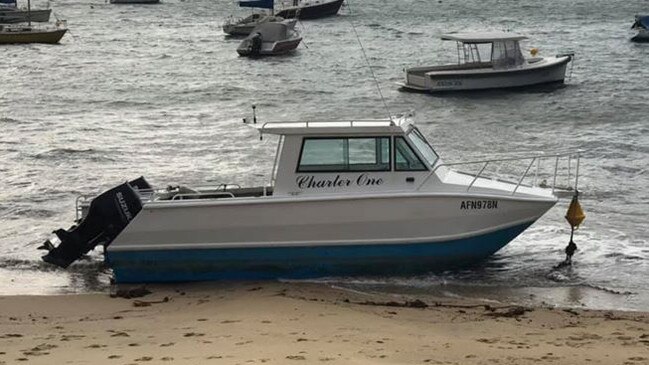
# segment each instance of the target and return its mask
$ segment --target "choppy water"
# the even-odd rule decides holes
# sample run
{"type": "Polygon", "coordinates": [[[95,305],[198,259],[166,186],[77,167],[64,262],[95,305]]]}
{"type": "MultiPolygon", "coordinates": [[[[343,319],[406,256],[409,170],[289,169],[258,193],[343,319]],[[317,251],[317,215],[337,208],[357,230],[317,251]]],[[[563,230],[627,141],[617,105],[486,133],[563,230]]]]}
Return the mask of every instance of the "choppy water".
{"type": "Polygon", "coordinates": [[[0,183],[0,294],[81,292],[105,290],[109,274],[101,269],[100,253],[64,272],[41,263],[37,248],[53,229],[72,223],[74,199],[80,193],[99,191],[142,174],[155,184],[184,183],[190,185],[236,182],[240,184],[264,183],[270,170],[275,147],[272,140],[260,142],[254,132],[241,125],[241,118],[250,114],[250,104],[257,104],[261,119],[297,119],[305,117],[382,117],[386,114],[351,27],[354,22],[392,113],[416,110],[419,125],[446,161],[466,160],[469,155],[577,147],[590,149],[582,165],[581,187],[587,219],[575,238],[580,248],[571,272],[553,272],[550,268],[561,260],[570,231],[563,218],[567,202],[561,203],[516,240],[479,268],[412,278],[358,279],[343,280],[345,285],[372,290],[433,293],[608,308],[649,309],[649,251],[647,227],[649,208],[649,124],[647,111],[649,46],[630,43],[630,28],[634,13],[648,11],[645,1],[576,0],[474,0],[454,1],[400,0],[353,0],[340,16],[298,24],[306,42],[295,55],[259,60],[241,58],[234,52],[239,40],[224,37],[219,27],[230,14],[245,14],[233,2],[220,0],[165,1],[158,6],[116,6],[97,1],[51,1],[57,16],[67,19],[71,30],[60,45],[0,46],[0,183]],[[434,96],[398,92],[393,82],[401,81],[403,66],[454,60],[454,45],[441,43],[435,36],[450,30],[511,30],[530,35],[526,48],[539,47],[542,56],[573,50],[577,55],[572,77],[564,88],[530,92],[496,92],[434,96]]]}

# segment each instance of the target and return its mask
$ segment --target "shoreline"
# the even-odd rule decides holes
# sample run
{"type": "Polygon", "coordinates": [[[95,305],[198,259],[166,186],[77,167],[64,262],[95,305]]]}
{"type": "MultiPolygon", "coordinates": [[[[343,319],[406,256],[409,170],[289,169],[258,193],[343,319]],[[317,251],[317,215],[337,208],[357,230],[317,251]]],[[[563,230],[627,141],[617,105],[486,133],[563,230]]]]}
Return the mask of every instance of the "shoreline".
{"type": "Polygon", "coordinates": [[[528,307],[470,300],[365,293],[314,283],[257,282],[253,283],[236,283],[147,286],[153,293],[139,298],[112,298],[106,294],[89,294],[46,296],[0,296],[0,365],[19,363],[40,364],[62,363],[82,364],[101,363],[130,364],[153,363],[185,364],[210,363],[236,364],[257,363],[280,364],[290,363],[419,364],[545,364],[606,364],[610,363],[641,364],[649,362],[649,313],[544,307],[528,307]]]}

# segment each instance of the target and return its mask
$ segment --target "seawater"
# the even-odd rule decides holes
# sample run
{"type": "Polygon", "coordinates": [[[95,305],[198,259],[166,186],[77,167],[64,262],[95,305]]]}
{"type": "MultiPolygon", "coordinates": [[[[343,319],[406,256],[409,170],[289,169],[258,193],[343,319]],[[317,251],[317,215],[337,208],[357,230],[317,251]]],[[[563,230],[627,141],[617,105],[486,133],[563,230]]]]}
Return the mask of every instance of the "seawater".
{"type": "MultiPolygon", "coordinates": [[[[649,11],[644,1],[574,0],[479,0],[452,1],[398,0],[350,0],[339,16],[297,23],[305,42],[294,55],[254,60],[239,57],[235,51],[240,40],[225,37],[220,28],[227,16],[248,14],[233,2],[221,0],[164,1],[156,6],[112,5],[99,1],[51,1],[55,16],[68,20],[70,31],[59,45],[0,46],[0,94],[0,294],[44,294],[106,291],[109,274],[102,266],[100,250],[68,270],[58,270],[41,262],[38,247],[53,229],[72,224],[76,195],[98,192],[143,174],[154,185],[262,184],[268,181],[275,149],[273,139],[259,140],[257,133],[241,124],[255,103],[261,121],[312,118],[384,117],[388,114],[414,110],[420,127],[446,161],[463,161],[481,155],[573,148],[587,149],[580,166],[582,203],[588,217],[574,237],[580,249],[570,270],[552,270],[562,259],[570,230],[563,217],[568,202],[564,200],[508,246],[478,267],[406,278],[356,278],[332,280],[353,288],[391,292],[463,296],[599,308],[649,309],[649,252],[648,239],[649,187],[648,46],[629,42],[634,14],[649,11]],[[539,48],[541,56],[575,51],[575,64],[564,87],[435,96],[400,92],[395,84],[403,79],[403,67],[455,61],[455,44],[439,41],[439,34],[450,31],[491,31],[516,31],[530,36],[523,49],[539,48]],[[371,66],[370,73],[352,26],[353,23],[371,66]],[[372,74],[376,76],[388,109],[380,100],[372,74]]],[[[33,7],[45,7],[45,2],[33,1],[33,7]]]]}

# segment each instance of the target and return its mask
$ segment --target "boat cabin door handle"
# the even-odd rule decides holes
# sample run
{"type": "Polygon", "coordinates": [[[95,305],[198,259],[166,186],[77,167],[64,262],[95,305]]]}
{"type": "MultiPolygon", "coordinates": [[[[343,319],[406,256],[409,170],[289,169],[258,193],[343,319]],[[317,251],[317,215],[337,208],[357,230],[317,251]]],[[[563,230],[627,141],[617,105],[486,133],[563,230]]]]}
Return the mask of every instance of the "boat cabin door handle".
{"type": "Polygon", "coordinates": [[[416,180],[415,179],[414,177],[406,177],[406,182],[412,183],[416,180]]]}

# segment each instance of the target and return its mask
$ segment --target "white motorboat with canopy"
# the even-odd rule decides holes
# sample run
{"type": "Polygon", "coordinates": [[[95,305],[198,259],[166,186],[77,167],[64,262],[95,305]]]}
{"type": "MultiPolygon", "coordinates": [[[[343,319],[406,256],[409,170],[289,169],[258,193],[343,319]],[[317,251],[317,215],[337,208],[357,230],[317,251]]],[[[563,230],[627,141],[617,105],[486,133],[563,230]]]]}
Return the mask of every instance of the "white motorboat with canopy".
{"type": "Polygon", "coordinates": [[[118,186],[97,196],[78,199],[77,224],[68,230],[58,229],[54,242],[47,240],[44,246],[49,252],[42,259],[65,268],[98,245],[104,245],[106,262],[112,269],[117,282],[161,282],[230,279],[306,278],[337,275],[386,275],[420,273],[479,261],[499,250],[537,220],[557,202],[557,179],[563,167],[569,171],[567,180],[576,187],[579,170],[579,153],[531,155],[525,157],[490,159],[452,164],[444,162],[407,115],[383,120],[271,122],[254,125],[261,135],[278,136],[277,152],[268,185],[253,187],[230,185],[200,189],[181,187],[154,189],[142,178],[118,186]],[[521,164],[509,181],[489,174],[491,167],[511,167],[521,164]],[[541,187],[540,180],[552,181],[551,187],[541,187]],[[544,166],[554,168],[546,174],[540,163],[549,160],[544,166]],[[474,172],[460,172],[454,169],[470,167],[474,172]]]}
{"type": "Polygon", "coordinates": [[[419,66],[406,69],[406,83],[399,84],[406,90],[425,92],[456,91],[519,87],[559,82],[564,82],[567,64],[572,60],[572,54],[560,55],[553,57],[534,57],[526,59],[521,52],[520,41],[526,39],[526,36],[510,33],[487,32],[489,33],[455,33],[442,35],[441,39],[445,41],[455,41],[457,45],[457,64],[434,66],[419,66]]]}
{"type": "Polygon", "coordinates": [[[276,22],[264,23],[254,28],[250,35],[243,40],[237,49],[238,55],[254,57],[282,55],[294,51],[298,46],[302,39],[295,29],[295,20],[286,20],[281,22],[276,22]]]}

